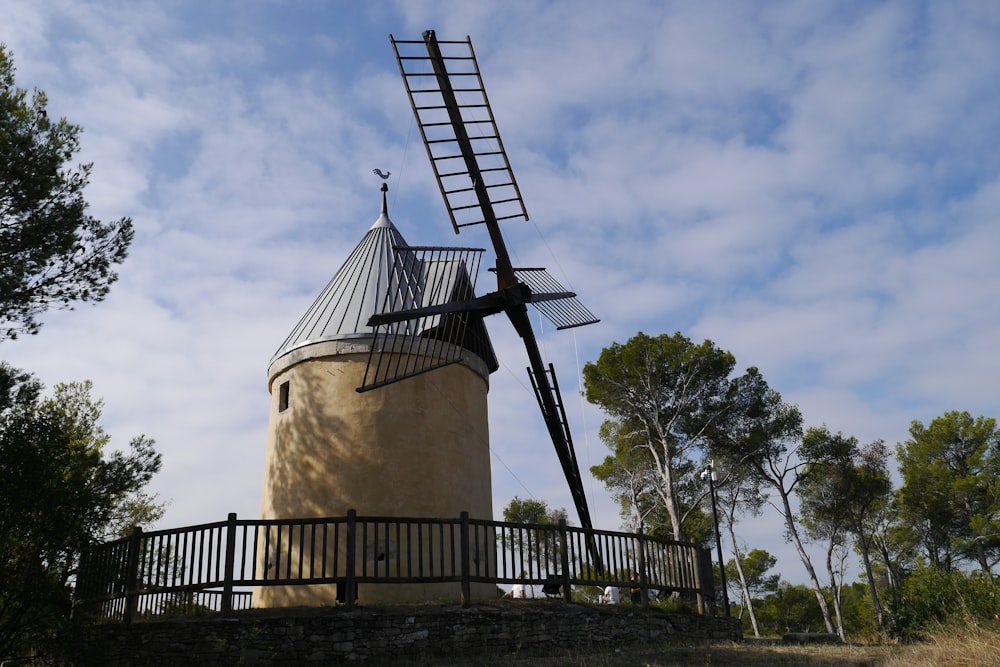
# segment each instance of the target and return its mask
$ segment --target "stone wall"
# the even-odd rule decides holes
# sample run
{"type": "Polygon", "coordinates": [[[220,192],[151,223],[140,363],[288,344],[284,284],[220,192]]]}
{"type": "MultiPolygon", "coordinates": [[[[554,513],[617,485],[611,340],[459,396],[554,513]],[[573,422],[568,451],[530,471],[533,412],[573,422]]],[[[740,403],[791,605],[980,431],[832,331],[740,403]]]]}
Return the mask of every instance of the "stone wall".
{"type": "Polygon", "coordinates": [[[81,648],[80,664],[98,664],[110,667],[129,665],[317,665],[364,660],[384,661],[399,658],[416,661],[419,657],[506,655],[525,649],[584,649],[589,646],[700,640],[741,640],[740,623],[735,619],[643,611],[627,607],[598,607],[538,601],[462,607],[420,607],[290,610],[284,613],[244,612],[234,619],[219,618],[140,622],[129,625],[105,625],[96,627],[81,648]]]}

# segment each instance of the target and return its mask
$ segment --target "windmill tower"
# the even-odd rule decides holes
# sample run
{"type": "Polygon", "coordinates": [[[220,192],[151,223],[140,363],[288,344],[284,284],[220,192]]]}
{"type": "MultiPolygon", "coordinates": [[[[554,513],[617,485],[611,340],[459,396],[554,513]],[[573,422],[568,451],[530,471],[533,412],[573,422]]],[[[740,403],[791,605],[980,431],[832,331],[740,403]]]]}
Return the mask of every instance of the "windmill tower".
{"type": "MultiPolygon", "coordinates": [[[[446,315],[384,328],[382,335],[428,363],[448,364],[438,372],[371,392],[359,393],[376,339],[367,321],[393,304],[408,303],[415,297],[440,302],[470,297],[478,266],[466,250],[457,256],[443,248],[430,251],[409,247],[388,216],[386,200],[387,186],[382,184],[381,214],[271,359],[267,382],[272,395],[261,515],[264,519],[345,516],[350,508],[365,516],[454,517],[467,510],[473,518],[493,518],[487,415],[488,375],[498,367],[483,323],[462,327],[462,337],[444,342],[438,332],[457,328],[456,316],[446,315]]],[[[336,602],[336,585],[303,587],[265,586],[254,592],[255,607],[330,605],[336,602]]],[[[456,598],[453,584],[362,587],[358,601],[386,603],[456,598]]],[[[396,367],[399,355],[387,349],[380,358],[396,367]]],[[[494,596],[494,586],[488,586],[482,597],[494,596]]]]}

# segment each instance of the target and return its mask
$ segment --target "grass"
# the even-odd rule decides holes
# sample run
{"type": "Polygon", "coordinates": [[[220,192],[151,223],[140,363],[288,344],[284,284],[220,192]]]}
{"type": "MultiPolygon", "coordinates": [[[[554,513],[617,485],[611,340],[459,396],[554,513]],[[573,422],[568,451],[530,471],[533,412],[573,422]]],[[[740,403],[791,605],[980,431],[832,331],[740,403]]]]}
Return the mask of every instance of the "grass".
{"type": "Polygon", "coordinates": [[[970,623],[958,626],[954,625],[938,628],[928,634],[921,642],[903,646],[891,660],[884,663],[885,667],[933,667],[944,666],[957,667],[961,666],[978,667],[992,665],[1000,665],[1000,628],[996,627],[985,628],[970,623]]]}
{"type": "Polygon", "coordinates": [[[873,667],[885,665],[893,649],[889,647],[857,646],[787,646],[746,641],[741,643],[685,644],[670,644],[612,649],[589,649],[585,651],[551,651],[544,654],[533,651],[507,655],[476,658],[465,656],[458,662],[445,659],[423,659],[418,663],[430,667],[444,667],[450,665],[460,665],[490,667],[605,667],[689,667],[696,666],[729,667],[782,667],[789,666],[844,667],[873,667]]]}
{"type": "MultiPolygon", "coordinates": [[[[742,642],[730,642],[687,644],[664,644],[648,646],[595,649],[591,647],[579,651],[553,650],[544,652],[531,650],[509,654],[485,657],[462,656],[461,660],[424,657],[413,663],[433,667],[460,665],[488,667],[740,667],[954,667],[1000,665],[1000,629],[961,625],[940,628],[928,634],[922,641],[901,645],[831,645],[797,646],[785,645],[777,640],[746,640],[742,642]]],[[[392,664],[401,665],[397,658],[392,664]]]]}

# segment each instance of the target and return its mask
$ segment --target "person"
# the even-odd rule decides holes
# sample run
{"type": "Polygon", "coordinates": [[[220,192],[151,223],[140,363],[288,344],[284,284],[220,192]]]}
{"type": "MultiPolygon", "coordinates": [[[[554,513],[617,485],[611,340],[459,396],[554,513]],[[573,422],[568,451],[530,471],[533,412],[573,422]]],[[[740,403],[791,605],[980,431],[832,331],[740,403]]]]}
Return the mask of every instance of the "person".
{"type": "Polygon", "coordinates": [[[620,601],[620,592],[618,587],[610,585],[605,588],[601,598],[601,603],[606,604],[618,604],[620,601]]]}
{"type": "Polygon", "coordinates": [[[527,597],[525,588],[524,584],[517,583],[512,586],[510,593],[511,597],[517,599],[523,599],[527,597]]]}
{"type": "Polygon", "coordinates": [[[633,604],[642,604],[642,593],[637,572],[631,572],[629,577],[630,589],[630,597],[633,604]]]}

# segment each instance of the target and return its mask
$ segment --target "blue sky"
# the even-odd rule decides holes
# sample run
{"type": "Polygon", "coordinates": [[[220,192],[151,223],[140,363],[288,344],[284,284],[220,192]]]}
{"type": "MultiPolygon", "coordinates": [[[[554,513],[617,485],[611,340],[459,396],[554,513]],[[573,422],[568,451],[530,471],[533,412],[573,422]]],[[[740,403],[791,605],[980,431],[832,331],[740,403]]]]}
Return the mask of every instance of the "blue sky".
{"type": "MultiPolygon", "coordinates": [[[[596,434],[603,415],[577,397],[579,369],[613,341],[624,342],[638,331],[709,338],[735,354],[740,369],[756,365],[773,387],[802,409],[807,423],[893,444],[906,439],[909,423],[957,409],[996,417],[1000,360],[1000,273],[995,269],[1000,233],[1000,5],[993,2],[410,2],[113,2],[6,0],[0,38],[14,53],[20,86],[46,90],[52,113],[84,126],[82,161],[95,163],[88,195],[93,216],[134,218],[137,238],[107,301],[47,315],[40,335],[2,344],[2,359],[36,373],[46,384],[90,378],[105,403],[105,425],[119,446],[140,432],[156,439],[165,467],[152,486],[170,505],[162,527],[259,514],[269,401],[265,374],[270,357],[378,214],[380,182],[371,169],[391,170],[390,215],[409,243],[482,246],[488,242],[476,227],[456,238],[445,215],[398,73],[387,35],[416,39],[430,27],[443,39],[472,37],[486,85],[532,222],[504,227],[516,265],[546,266],[603,321],[569,333],[543,329],[542,351],[558,369],[581,465],[588,467],[606,454],[596,434]]],[[[504,320],[488,322],[503,367],[491,379],[490,404],[496,513],[516,494],[572,507],[524,374],[524,351],[504,320]]],[[[801,568],[773,512],[740,527],[747,546],[775,552],[784,577],[801,582],[801,568]]],[[[597,526],[618,528],[618,509],[598,482],[586,480],[597,526]]]]}

